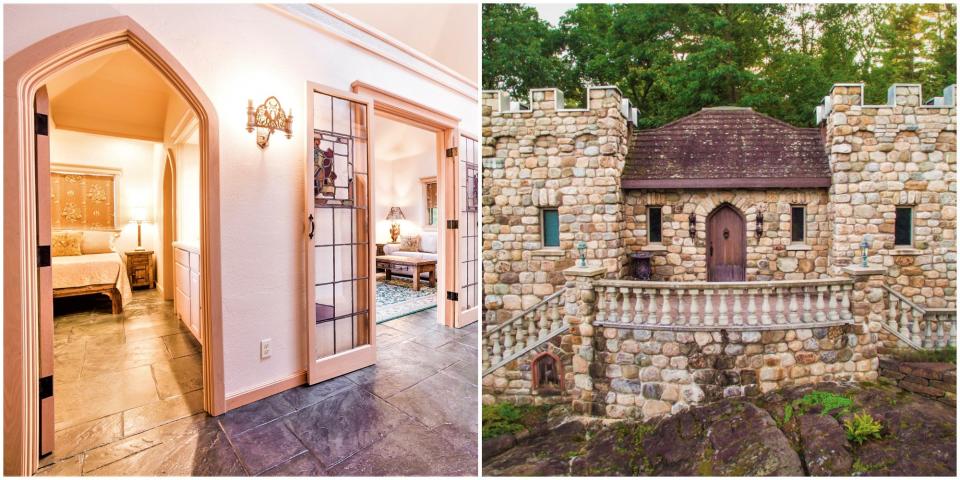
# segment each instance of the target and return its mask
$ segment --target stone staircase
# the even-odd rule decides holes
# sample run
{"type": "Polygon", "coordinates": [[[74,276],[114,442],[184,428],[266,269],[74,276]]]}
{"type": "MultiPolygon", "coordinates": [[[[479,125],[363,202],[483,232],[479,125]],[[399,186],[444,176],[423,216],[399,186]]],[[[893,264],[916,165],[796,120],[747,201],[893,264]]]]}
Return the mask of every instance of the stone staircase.
{"type": "Polygon", "coordinates": [[[490,325],[482,338],[482,375],[487,376],[499,368],[531,351],[554,337],[567,331],[570,327],[565,320],[563,298],[566,289],[562,288],[541,301],[519,313],[507,321],[498,325],[490,325]]]}

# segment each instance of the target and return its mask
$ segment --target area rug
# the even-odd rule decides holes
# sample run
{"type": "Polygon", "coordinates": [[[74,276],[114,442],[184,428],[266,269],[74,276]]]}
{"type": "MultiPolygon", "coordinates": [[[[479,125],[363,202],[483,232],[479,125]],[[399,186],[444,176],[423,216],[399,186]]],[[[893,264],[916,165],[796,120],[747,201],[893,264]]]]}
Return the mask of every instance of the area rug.
{"type": "Polygon", "coordinates": [[[394,277],[390,281],[377,281],[377,319],[377,323],[381,323],[437,306],[436,305],[436,288],[426,286],[423,282],[419,291],[412,289],[412,280],[394,277]]]}

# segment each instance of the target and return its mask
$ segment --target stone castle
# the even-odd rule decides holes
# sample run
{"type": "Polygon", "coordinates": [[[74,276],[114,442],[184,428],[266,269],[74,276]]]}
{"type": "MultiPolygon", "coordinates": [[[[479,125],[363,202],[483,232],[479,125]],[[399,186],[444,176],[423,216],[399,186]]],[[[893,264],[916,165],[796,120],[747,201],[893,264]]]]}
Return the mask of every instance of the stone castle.
{"type": "Polygon", "coordinates": [[[817,128],[798,128],[743,107],[707,108],[656,129],[635,129],[637,112],[615,87],[590,87],[583,108],[566,108],[562,94],[554,89],[532,90],[525,104],[496,91],[483,92],[483,161],[484,401],[571,402],[580,411],[613,417],[654,416],[725,396],[754,394],[788,384],[876,379],[879,354],[891,348],[937,348],[955,343],[956,249],[956,116],[955,85],[924,103],[920,85],[898,84],[889,87],[887,105],[864,105],[862,84],[837,84],[816,108],[817,128]]]}

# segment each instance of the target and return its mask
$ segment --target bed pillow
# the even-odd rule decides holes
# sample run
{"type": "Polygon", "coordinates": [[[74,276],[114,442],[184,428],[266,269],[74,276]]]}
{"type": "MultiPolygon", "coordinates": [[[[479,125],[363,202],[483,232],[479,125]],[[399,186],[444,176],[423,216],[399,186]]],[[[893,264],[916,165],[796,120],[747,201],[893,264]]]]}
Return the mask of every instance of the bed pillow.
{"type": "Polygon", "coordinates": [[[113,250],[113,239],[115,235],[114,231],[91,230],[89,231],[83,231],[83,237],[81,247],[82,254],[88,254],[111,253],[113,250]]]}
{"type": "Polygon", "coordinates": [[[420,239],[420,252],[430,253],[437,254],[437,242],[438,238],[436,232],[422,232],[420,239]]]}
{"type": "Polygon", "coordinates": [[[81,245],[83,240],[83,232],[79,231],[59,231],[52,234],[51,251],[52,256],[75,256],[82,255],[81,245]]]}
{"type": "Polygon", "coordinates": [[[415,252],[419,251],[420,241],[420,236],[403,236],[401,235],[399,239],[400,247],[399,251],[411,252],[415,252]]]}

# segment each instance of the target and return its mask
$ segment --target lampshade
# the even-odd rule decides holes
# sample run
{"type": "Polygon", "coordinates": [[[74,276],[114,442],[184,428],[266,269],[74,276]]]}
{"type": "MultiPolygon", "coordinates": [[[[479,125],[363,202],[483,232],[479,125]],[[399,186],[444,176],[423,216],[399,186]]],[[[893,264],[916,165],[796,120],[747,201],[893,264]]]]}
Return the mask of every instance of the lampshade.
{"type": "Polygon", "coordinates": [[[131,221],[139,223],[145,222],[148,220],[147,213],[147,209],[144,207],[134,207],[132,210],[132,214],[131,221]]]}
{"type": "Polygon", "coordinates": [[[391,208],[386,219],[389,220],[400,220],[405,219],[400,207],[391,207],[391,208]]]}

